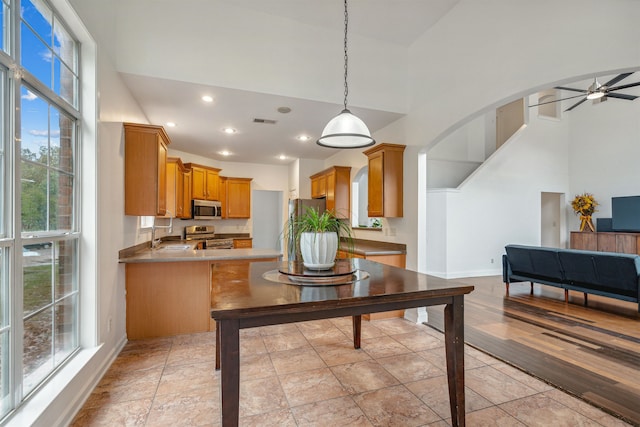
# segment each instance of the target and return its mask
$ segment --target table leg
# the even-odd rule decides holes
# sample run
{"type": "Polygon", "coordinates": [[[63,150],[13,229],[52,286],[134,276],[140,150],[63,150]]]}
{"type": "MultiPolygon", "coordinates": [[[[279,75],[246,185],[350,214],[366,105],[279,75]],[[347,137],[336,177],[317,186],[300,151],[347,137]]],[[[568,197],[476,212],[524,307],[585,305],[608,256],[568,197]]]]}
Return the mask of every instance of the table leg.
{"type": "Polygon", "coordinates": [[[452,419],[451,422],[453,427],[465,427],[465,396],[464,371],[464,300],[462,295],[453,297],[453,303],[445,305],[444,314],[445,343],[450,406],[452,419]]]}
{"type": "Polygon", "coordinates": [[[218,326],[216,326],[216,339],[215,346],[216,344],[215,363],[215,370],[220,370],[220,330],[218,326]]]}
{"type": "Polygon", "coordinates": [[[220,331],[220,344],[226,351],[220,352],[221,370],[222,427],[237,427],[239,419],[239,359],[239,322],[237,319],[219,320],[216,324],[220,331]]]}
{"type": "Polygon", "coordinates": [[[354,345],[354,349],[360,349],[361,347],[361,320],[362,316],[360,315],[354,315],[356,316],[352,316],[353,332],[354,345]]]}

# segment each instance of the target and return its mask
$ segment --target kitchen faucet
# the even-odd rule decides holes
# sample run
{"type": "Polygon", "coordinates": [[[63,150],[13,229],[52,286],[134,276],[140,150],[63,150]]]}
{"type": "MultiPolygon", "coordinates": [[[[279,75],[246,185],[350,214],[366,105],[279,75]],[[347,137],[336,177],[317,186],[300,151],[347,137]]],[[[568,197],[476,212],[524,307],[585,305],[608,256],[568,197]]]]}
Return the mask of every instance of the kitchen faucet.
{"type": "Polygon", "coordinates": [[[168,210],[166,210],[166,212],[169,216],[170,221],[169,225],[162,226],[156,225],[156,219],[158,218],[154,218],[154,221],[152,226],[151,245],[151,249],[156,249],[158,245],[161,241],[161,239],[156,239],[155,236],[156,229],[164,229],[168,230],[167,233],[172,233],[172,226],[173,214],[168,210]]]}

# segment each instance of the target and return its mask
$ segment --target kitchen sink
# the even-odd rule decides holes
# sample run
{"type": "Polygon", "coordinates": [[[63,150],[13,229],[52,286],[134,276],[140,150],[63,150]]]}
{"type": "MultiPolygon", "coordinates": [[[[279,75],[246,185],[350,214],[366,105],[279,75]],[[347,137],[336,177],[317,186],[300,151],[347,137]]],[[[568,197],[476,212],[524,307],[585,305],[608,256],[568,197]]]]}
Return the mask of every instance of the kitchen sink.
{"type": "Polygon", "coordinates": [[[193,245],[189,244],[168,244],[170,245],[165,245],[159,248],[159,250],[168,251],[180,251],[191,250],[193,249],[193,245]]]}

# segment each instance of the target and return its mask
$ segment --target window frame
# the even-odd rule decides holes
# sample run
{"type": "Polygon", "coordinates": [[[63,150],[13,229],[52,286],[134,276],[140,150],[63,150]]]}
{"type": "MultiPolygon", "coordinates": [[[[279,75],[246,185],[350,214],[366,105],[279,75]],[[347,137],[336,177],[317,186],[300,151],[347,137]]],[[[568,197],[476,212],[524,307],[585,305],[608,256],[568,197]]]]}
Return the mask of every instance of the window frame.
{"type": "MultiPolygon", "coordinates": [[[[21,0],[3,0],[0,6],[9,5],[9,12],[2,21],[6,52],[0,45],[0,67],[4,69],[4,75],[0,77],[0,87],[4,92],[0,93],[1,143],[4,155],[0,154],[0,184],[4,193],[0,207],[0,293],[4,282],[6,294],[1,302],[8,309],[6,326],[0,323],[0,340],[4,331],[8,334],[9,349],[0,343],[2,366],[6,367],[0,381],[0,392],[7,384],[9,389],[5,396],[0,395],[0,424],[9,417],[39,391],[48,385],[50,381],[81,349],[82,333],[81,324],[83,296],[80,269],[84,244],[81,231],[82,207],[82,134],[83,130],[81,42],[50,0],[41,0],[52,11],[54,23],[61,25],[74,42],[74,96],[76,107],[55,92],[55,83],[49,87],[20,65],[21,57],[20,27],[22,22],[20,10],[21,0]],[[36,92],[49,106],[53,106],[72,120],[73,168],[71,174],[73,181],[71,219],[70,230],[59,230],[40,232],[35,236],[23,236],[21,218],[21,119],[19,110],[22,106],[21,91],[22,85],[36,92]],[[57,308],[64,301],[73,301],[72,322],[72,347],[58,362],[55,340],[59,334],[52,325],[51,333],[53,366],[27,394],[24,389],[23,358],[24,323],[23,280],[25,262],[22,253],[24,245],[50,240],[57,247],[56,242],[73,241],[74,253],[70,271],[71,290],[57,297],[55,290],[57,274],[51,274],[52,288],[51,309],[55,318],[57,308]]],[[[54,257],[52,250],[51,264],[53,269],[61,261],[54,257]]],[[[50,46],[55,56],[55,46],[50,46]]],[[[59,59],[62,67],[66,63],[59,59]]]]}

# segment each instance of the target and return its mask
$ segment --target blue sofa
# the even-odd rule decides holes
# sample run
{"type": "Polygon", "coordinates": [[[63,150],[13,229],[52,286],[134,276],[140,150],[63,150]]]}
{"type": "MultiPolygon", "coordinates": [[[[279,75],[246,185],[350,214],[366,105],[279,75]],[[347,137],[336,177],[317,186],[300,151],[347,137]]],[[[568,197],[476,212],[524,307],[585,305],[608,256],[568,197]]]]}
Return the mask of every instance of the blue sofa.
{"type": "Polygon", "coordinates": [[[568,291],[573,290],[583,292],[586,306],[588,294],[592,294],[615,298],[639,303],[638,309],[640,313],[640,256],[620,253],[585,251],[579,250],[516,245],[506,245],[506,253],[503,257],[503,280],[506,286],[506,293],[509,294],[509,284],[517,282],[531,282],[531,292],[533,292],[533,282],[562,288],[565,292],[565,301],[568,301],[568,291]]]}

